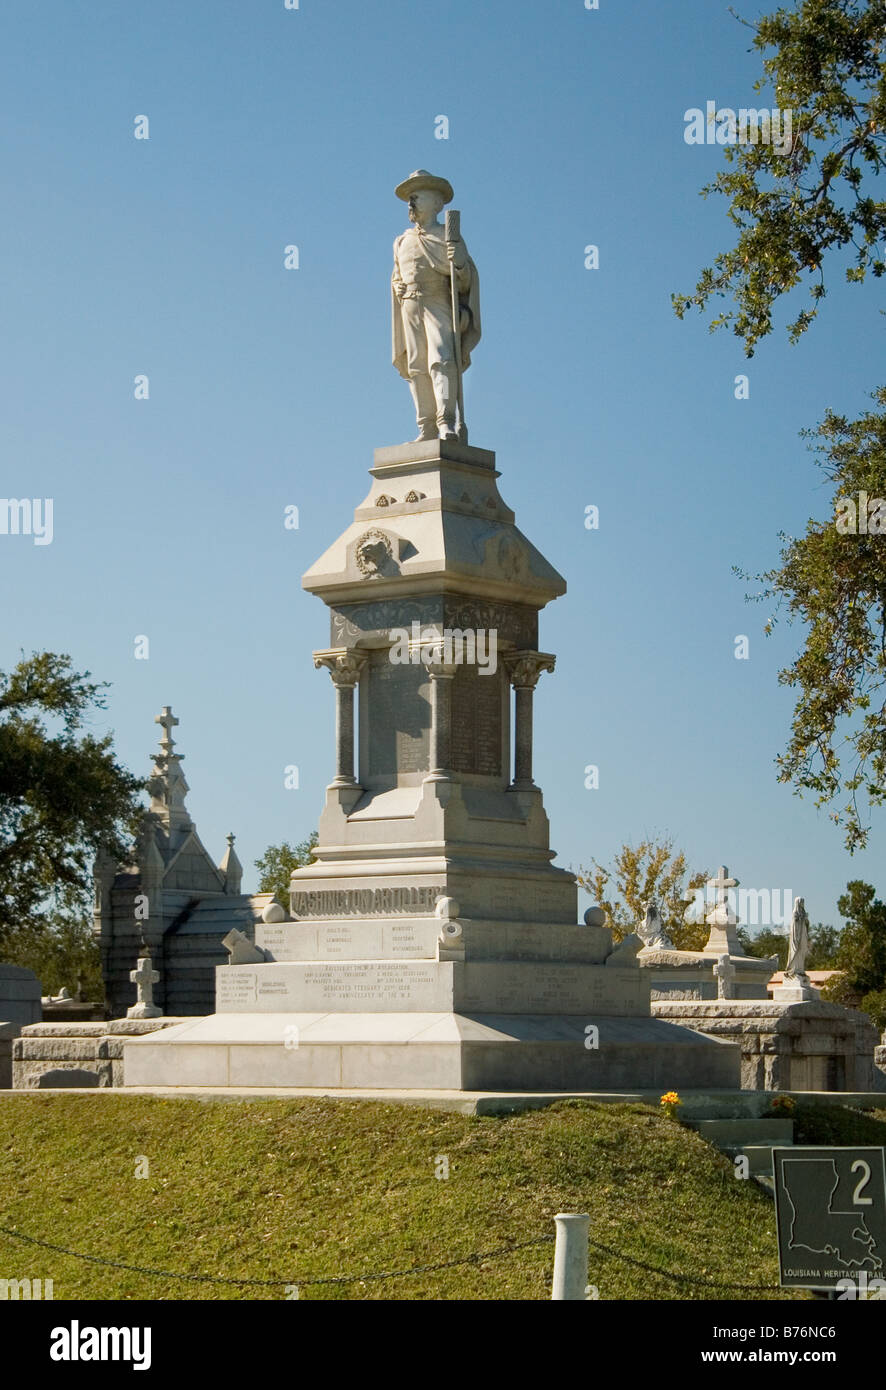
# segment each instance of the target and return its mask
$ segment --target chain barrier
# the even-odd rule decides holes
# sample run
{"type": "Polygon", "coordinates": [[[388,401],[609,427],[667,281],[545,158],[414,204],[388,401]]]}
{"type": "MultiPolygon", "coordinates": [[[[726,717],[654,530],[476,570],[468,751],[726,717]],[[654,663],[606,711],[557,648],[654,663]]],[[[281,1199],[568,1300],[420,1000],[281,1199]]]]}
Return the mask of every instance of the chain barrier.
{"type": "MultiPolygon", "coordinates": [[[[0,1233],[17,1240],[77,1259],[106,1267],[172,1280],[218,1284],[239,1287],[252,1287],[340,1285],[373,1282],[435,1272],[500,1258],[520,1250],[554,1242],[555,1235],[545,1235],[512,1245],[439,1263],[421,1265],[399,1270],[352,1275],[286,1279],[232,1278],[221,1276],[175,1272],[125,1263],[76,1251],[0,1226],[0,1233]]],[[[589,1238],[589,1245],[617,1261],[629,1264],[646,1272],[676,1282],[713,1290],[750,1292],[757,1293],[775,1291],[775,1286],[720,1283],[670,1271],[627,1255],[589,1238]]]]}
{"type": "Polygon", "coordinates": [[[276,1286],[296,1286],[300,1288],[321,1285],[339,1285],[384,1280],[438,1271],[485,1261],[507,1255],[515,1251],[554,1242],[555,1237],[552,1233],[512,1245],[435,1264],[422,1265],[400,1270],[348,1276],[333,1276],[299,1279],[266,1279],[250,1278],[240,1279],[198,1274],[178,1274],[170,1271],[134,1265],[86,1254],[38,1239],[12,1229],[0,1226],[0,1233],[30,1244],[91,1263],[132,1272],[175,1280],[221,1284],[240,1287],[251,1286],[271,1287],[276,1286]]]}
{"type": "Polygon", "coordinates": [[[650,1264],[614,1250],[589,1238],[589,1245],[619,1261],[624,1262],[648,1272],[674,1281],[710,1289],[752,1292],[758,1293],[776,1291],[776,1286],[762,1285],[728,1284],[716,1283],[688,1275],[678,1274],[650,1264]]]}

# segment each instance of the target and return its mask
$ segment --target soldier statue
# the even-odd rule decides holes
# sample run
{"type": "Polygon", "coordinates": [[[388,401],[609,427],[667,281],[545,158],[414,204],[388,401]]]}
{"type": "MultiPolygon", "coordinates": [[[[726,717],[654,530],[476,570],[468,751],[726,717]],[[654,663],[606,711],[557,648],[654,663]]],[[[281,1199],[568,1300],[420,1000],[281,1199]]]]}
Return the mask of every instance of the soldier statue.
{"type": "Polygon", "coordinates": [[[478,274],[456,227],[458,214],[449,214],[450,238],[438,218],[442,209],[454,196],[448,180],[419,169],[395,189],[397,196],[407,203],[412,226],[395,240],[392,291],[393,364],[409,383],[416,411],[419,440],[467,438],[461,403],[461,373],[470,365],[471,353],[481,336],[478,274]]]}

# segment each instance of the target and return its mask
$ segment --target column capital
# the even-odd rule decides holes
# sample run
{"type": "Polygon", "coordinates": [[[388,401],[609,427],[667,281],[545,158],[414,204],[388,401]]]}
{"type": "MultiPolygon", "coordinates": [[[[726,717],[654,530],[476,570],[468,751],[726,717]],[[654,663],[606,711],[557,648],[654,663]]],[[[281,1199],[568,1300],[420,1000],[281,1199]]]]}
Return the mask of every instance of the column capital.
{"type": "Polygon", "coordinates": [[[368,659],[367,652],[358,649],[342,647],[317,651],[313,653],[314,667],[327,669],[336,688],[352,689],[357,684],[368,659]]]}
{"type": "Polygon", "coordinates": [[[511,684],[517,689],[534,689],[543,671],[554,672],[556,657],[552,654],[529,650],[518,650],[504,653],[503,658],[511,684]]]}
{"type": "Polygon", "coordinates": [[[425,665],[425,669],[432,680],[450,680],[455,677],[458,667],[457,663],[447,663],[434,661],[425,665]]]}

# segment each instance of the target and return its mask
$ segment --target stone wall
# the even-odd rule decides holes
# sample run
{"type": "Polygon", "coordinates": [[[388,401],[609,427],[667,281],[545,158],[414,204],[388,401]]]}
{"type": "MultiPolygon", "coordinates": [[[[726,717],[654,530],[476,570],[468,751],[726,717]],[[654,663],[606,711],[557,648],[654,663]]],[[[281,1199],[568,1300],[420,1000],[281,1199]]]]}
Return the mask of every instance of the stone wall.
{"type": "Polygon", "coordinates": [[[653,1016],[728,1041],[739,1043],[742,1050],[742,1089],[855,1092],[886,1090],[886,1081],[873,1060],[878,1035],[867,1014],[818,1000],[788,1004],[759,1001],[722,1000],[714,1002],[652,1002],[653,1016]]]}
{"type": "Polygon", "coordinates": [[[12,1044],[12,1088],[18,1090],[66,1087],[113,1087],[123,1085],[123,1040],[160,1030],[185,1020],[180,1017],[163,1017],[156,1019],[124,1019],[107,1022],[63,1023],[42,1023],[25,1027],[12,1044]]]}

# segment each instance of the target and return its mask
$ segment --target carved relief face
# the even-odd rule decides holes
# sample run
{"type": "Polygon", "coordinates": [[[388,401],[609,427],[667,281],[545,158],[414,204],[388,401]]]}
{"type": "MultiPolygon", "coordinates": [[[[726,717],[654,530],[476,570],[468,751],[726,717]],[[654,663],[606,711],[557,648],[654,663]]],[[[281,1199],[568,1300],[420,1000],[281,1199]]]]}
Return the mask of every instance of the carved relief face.
{"type": "Polygon", "coordinates": [[[385,558],[388,553],[382,541],[368,542],[361,547],[359,554],[366,568],[370,571],[377,571],[381,569],[385,558]]]}
{"type": "Polygon", "coordinates": [[[365,533],[357,543],[354,554],[355,563],[363,576],[369,578],[396,573],[398,569],[393,557],[393,549],[389,538],[381,531],[374,529],[365,533]]]}

